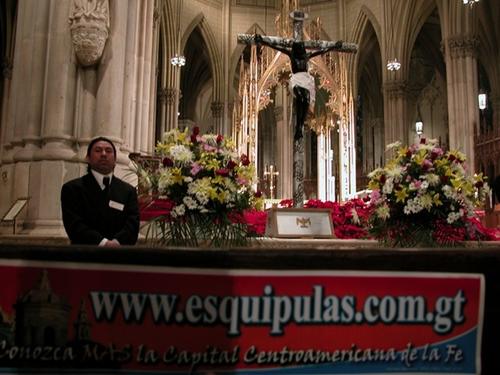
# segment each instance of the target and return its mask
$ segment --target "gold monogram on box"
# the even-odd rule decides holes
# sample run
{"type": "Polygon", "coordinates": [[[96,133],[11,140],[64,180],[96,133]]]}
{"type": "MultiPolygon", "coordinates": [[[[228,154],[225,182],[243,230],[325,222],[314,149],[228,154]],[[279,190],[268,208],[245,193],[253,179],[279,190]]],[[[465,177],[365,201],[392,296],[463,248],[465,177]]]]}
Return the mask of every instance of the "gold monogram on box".
{"type": "Polygon", "coordinates": [[[302,228],[309,228],[311,225],[311,219],[309,218],[301,217],[297,217],[296,220],[296,224],[302,228]]]}

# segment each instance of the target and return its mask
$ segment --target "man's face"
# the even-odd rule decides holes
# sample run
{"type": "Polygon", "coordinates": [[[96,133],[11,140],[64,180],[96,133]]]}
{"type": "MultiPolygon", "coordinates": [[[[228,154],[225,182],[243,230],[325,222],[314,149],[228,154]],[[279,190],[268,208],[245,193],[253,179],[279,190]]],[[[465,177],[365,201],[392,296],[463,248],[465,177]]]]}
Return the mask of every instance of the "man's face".
{"type": "Polygon", "coordinates": [[[111,144],[105,141],[97,141],[92,147],[90,151],[90,155],[87,156],[87,161],[91,168],[92,169],[102,174],[107,174],[111,173],[114,169],[116,164],[116,158],[111,144]]]}

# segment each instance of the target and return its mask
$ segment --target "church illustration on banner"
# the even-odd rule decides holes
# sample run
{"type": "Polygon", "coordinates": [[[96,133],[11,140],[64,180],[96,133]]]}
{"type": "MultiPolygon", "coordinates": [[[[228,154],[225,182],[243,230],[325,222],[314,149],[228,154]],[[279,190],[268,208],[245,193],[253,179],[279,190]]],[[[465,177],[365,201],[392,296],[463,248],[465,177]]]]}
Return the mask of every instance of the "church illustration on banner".
{"type": "MultiPolygon", "coordinates": [[[[72,359],[82,358],[82,353],[90,347],[95,351],[104,348],[103,345],[91,340],[91,324],[88,318],[84,300],[80,304],[76,319],[73,323],[74,335],[70,338],[69,326],[72,307],[65,297],[55,294],[51,287],[47,270],[43,270],[38,281],[31,289],[17,297],[13,306],[16,312],[9,314],[0,306],[0,342],[3,348],[18,348],[15,358],[8,363],[18,366],[29,366],[29,359],[36,360],[34,357],[24,358],[30,350],[34,354],[36,348],[60,348],[66,350],[70,349],[71,359],[66,362],[68,366],[72,359]],[[24,354],[19,354],[22,350],[24,354]]],[[[86,365],[92,365],[92,362],[98,361],[100,366],[117,366],[111,363],[106,364],[109,358],[104,360],[95,358],[85,358],[86,365]]],[[[4,363],[5,357],[0,363],[4,363]]]]}

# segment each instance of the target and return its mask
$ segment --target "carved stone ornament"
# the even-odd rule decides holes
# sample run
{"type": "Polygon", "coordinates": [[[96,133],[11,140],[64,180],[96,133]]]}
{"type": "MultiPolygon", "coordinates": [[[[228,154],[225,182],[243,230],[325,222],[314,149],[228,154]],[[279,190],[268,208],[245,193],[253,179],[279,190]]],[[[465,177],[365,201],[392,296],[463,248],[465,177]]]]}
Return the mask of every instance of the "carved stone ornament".
{"type": "Polygon", "coordinates": [[[408,87],[406,82],[404,81],[389,81],[384,84],[384,91],[389,98],[392,99],[396,99],[405,98],[408,92],[408,87]]]}
{"type": "Polygon", "coordinates": [[[88,67],[97,64],[102,56],[105,44],[109,34],[109,5],[108,0],[72,0],[69,21],[72,39],[73,44],[78,62],[84,67],[88,67]]]}
{"type": "Polygon", "coordinates": [[[211,103],[212,118],[218,118],[222,117],[224,108],[224,103],[215,101],[211,103]]]}
{"type": "Polygon", "coordinates": [[[169,88],[165,87],[158,90],[157,97],[161,104],[173,105],[175,102],[177,91],[175,88],[169,88]]]}
{"type": "Polygon", "coordinates": [[[477,57],[477,51],[479,44],[479,39],[473,36],[465,36],[463,37],[456,37],[448,39],[448,44],[452,59],[453,58],[477,57]]]}

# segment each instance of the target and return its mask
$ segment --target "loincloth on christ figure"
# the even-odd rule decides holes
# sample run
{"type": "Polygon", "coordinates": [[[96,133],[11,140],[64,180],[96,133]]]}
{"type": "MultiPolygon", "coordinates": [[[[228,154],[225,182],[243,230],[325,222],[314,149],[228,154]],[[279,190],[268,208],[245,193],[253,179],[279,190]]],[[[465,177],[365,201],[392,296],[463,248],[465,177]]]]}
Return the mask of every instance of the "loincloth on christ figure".
{"type": "Polygon", "coordinates": [[[292,93],[295,86],[298,86],[307,89],[309,92],[309,109],[314,113],[315,93],[315,80],[313,76],[307,72],[296,72],[298,73],[293,73],[290,79],[290,89],[292,93]]]}

